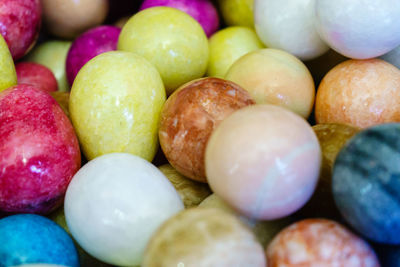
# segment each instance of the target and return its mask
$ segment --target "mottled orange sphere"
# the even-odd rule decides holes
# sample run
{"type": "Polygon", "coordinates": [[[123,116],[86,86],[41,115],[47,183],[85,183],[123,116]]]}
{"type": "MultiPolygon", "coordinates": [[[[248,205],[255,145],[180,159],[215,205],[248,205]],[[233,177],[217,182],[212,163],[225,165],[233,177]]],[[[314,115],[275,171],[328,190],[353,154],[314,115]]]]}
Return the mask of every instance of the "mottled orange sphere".
{"type": "Polygon", "coordinates": [[[383,123],[394,122],[400,122],[400,70],[394,66],[380,59],[372,59],[368,60],[349,60],[342,63],[333,68],[323,79],[317,91],[315,114],[317,123],[341,123],[350,124],[357,127],[363,128],[383,123]]]}
{"type": "Polygon", "coordinates": [[[167,100],[162,111],[159,132],[159,138],[162,150],[171,165],[179,172],[185,176],[192,179],[203,182],[207,181],[205,173],[205,162],[204,158],[206,145],[211,134],[215,127],[225,118],[236,110],[255,103],[252,99],[249,93],[234,83],[229,81],[217,78],[203,78],[188,83],[184,85],[172,94],[167,100]]]}
{"type": "Polygon", "coordinates": [[[286,228],[277,235],[267,248],[267,255],[268,267],[277,267],[281,266],[290,267],[320,266],[329,267],[339,266],[352,267],[379,267],[380,265],[374,252],[365,241],[358,237],[342,226],[334,221],[323,219],[308,219],[296,223],[286,228]]]}

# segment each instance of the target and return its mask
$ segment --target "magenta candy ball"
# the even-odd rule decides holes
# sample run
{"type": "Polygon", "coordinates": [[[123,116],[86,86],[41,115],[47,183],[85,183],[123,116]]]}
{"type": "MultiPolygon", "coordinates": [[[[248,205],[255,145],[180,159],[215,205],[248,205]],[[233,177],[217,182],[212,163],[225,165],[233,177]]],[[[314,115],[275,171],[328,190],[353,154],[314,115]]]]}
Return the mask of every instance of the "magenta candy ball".
{"type": "Polygon", "coordinates": [[[146,0],[141,4],[140,10],[141,10],[157,6],[165,6],[175,8],[180,10],[192,16],[196,20],[198,21],[203,28],[207,36],[210,37],[214,32],[218,30],[219,24],[219,19],[218,14],[216,9],[210,0],[146,0]]]}
{"type": "Polygon", "coordinates": [[[55,100],[49,94],[30,85],[21,84],[5,90],[0,93],[0,193],[0,212],[25,213],[34,213],[47,214],[62,204],[67,187],[73,176],[81,166],[81,159],[78,141],[71,123],[55,100]]]}
{"type": "Polygon", "coordinates": [[[110,51],[116,50],[117,46],[118,38],[121,31],[120,27],[110,26],[99,26],[94,28],[87,31],[78,37],[72,44],[69,50],[66,61],[66,65],[67,79],[71,86],[77,74],[82,67],[91,59],[100,54],[110,51]]]}

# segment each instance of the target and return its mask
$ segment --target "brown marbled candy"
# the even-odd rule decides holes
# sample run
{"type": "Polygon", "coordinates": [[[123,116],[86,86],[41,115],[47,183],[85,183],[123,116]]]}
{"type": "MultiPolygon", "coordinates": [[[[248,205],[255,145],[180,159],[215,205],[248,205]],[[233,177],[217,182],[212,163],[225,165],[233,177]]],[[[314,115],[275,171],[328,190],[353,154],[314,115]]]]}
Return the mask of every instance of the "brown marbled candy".
{"type": "Polygon", "coordinates": [[[277,267],[281,266],[290,267],[311,267],[316,266],[333,267],[337,266],[350,267],[379,267],[380,265],[374,252],[367,243],[336,222],[324,219],[307,219],[291,225],[279,233],[269,245],[266,251],[267,255],[268,267],[277,267]]]}
{"type": "Polygon", "coordinates": [[[236,84],[226,80],[215,78],[203,78],[188,83],[184,85],[172,94],[167,100],[162,110],[159,134],[161,147],[170,164],[179,172],[188,177],[197,181],[206,182],[205,167],[205,148],[211,133],[222,120],[235,111],[249,105],[255,104],[249,93],[236,84]]]}

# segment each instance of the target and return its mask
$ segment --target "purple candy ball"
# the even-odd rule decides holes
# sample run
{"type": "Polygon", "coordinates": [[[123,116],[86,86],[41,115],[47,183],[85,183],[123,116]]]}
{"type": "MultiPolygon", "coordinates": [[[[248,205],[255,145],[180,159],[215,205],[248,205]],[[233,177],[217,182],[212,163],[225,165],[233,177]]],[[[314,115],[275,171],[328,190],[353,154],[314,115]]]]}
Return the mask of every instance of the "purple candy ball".
{"type": "Polygon", "coordinates": [[[77,74],[82,67],[90,60],[96,56],[105,52],[112,51],[117,49],[118,38],[121,31],[120,27],[110,26],[99,26],[94,28],[87,31],[78,37],[72,44],[69,50],[66,61],[66,66],[67,80],[71,86],[77,74]]]}
{"type": "Polygon", "coordinates": [[[190,15],[200,23],[208,37],[218,30],[219,25],[219,21],[218,14],[216,9],[210,0],[144,0],[140,8],[140,10],[146,9],[151,7],[160,6],[166,6],[178,9],[190,15]]]}

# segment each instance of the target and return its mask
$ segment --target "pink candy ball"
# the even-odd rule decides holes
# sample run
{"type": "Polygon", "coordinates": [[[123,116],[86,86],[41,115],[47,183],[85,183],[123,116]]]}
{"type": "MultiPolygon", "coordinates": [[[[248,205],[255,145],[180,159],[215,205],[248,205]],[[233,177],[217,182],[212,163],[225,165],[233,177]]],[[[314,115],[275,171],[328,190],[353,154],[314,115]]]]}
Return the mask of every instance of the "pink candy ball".
{"type": "Polygon", "coordinates": [[[43,65],[37,63],[29,62],[20,62],[15,65],[17,76],[18,84],[28,84],[47,92],[57,91],[58,88],[57,81],[52,71],[43,65]]]}
{"type": "Polygon", "coordinates": [[[217,11],[213,4],[208,0],[146,0],[141,4],[140,10],[146,9],[151,7],[160,6],[165,6],[175,8],[180,10],[190,15],[201,24],[208,38],[218,29],[219,25],[219,19],[217,11]]]}

